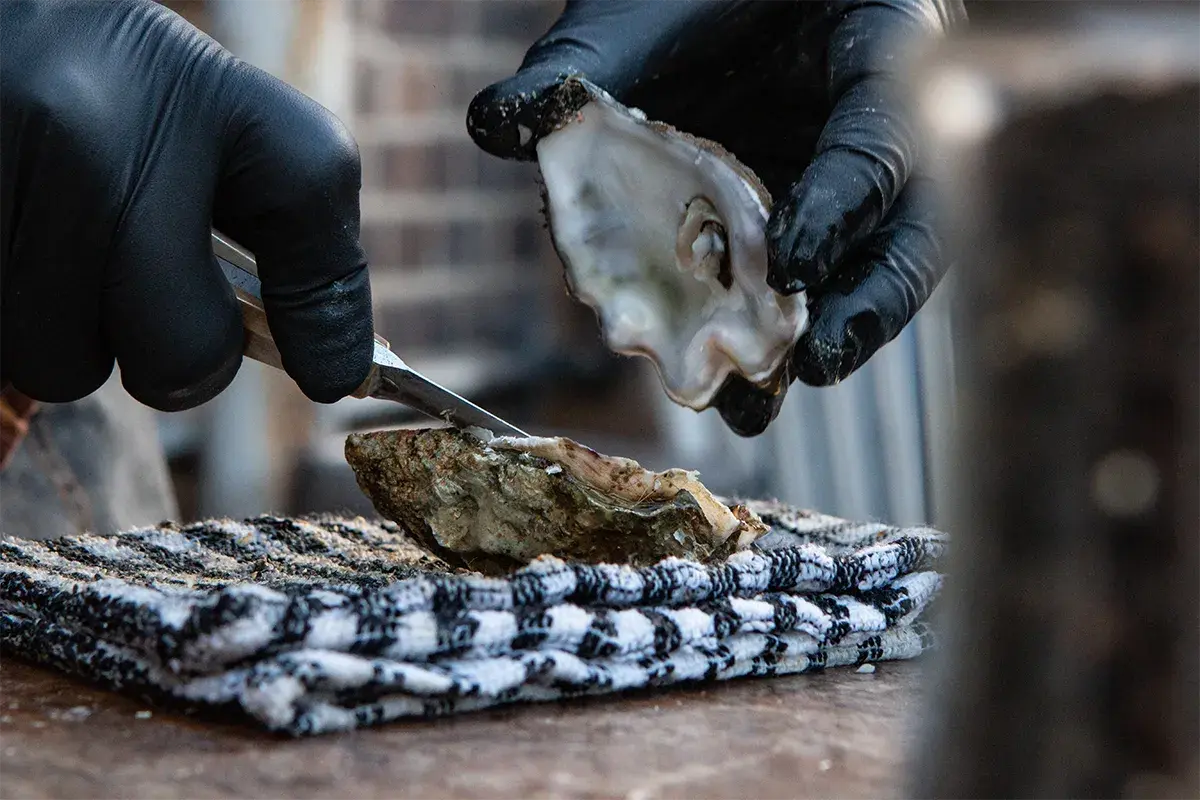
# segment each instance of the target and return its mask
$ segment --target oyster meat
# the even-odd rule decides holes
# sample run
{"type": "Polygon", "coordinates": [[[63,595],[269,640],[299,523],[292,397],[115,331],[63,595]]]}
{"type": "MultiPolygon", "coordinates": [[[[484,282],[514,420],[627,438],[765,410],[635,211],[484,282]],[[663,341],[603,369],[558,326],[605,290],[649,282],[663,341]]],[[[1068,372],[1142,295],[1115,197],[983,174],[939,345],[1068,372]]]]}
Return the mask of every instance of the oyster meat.
{"type": "Polygon", "coordinates": [[[808,323],[804,294],[781,296],[767,285],[766,226],[772,199],[752,171],[717,144],[651,121],[583,79],[569,78],[557,89],[554,129],[538,140],[537,158],[545,188],[545,210],[555,247],[564,265],[571,294],[595,310],[610,350],[651,358],[671,400],[699,411],[709,406],[728,376],[739,375],[761,388],[778,389],[791,348],[808,323]]]}
{"type": "Polygon", "coordinates": [[[709,560],[748,546],[768,529],[748,508],[725,505],[701,484],[696,473],[678,469],[652,473],[630,459],[604,456],[567,438],[510,438],[441,428],[350,434],[344,452],[360,486],[380,514],[403,525],[430,549],[449,562],[487,571],[507,569],[546,554],[577,561],[648,565],[670,556],[709,560]]]}

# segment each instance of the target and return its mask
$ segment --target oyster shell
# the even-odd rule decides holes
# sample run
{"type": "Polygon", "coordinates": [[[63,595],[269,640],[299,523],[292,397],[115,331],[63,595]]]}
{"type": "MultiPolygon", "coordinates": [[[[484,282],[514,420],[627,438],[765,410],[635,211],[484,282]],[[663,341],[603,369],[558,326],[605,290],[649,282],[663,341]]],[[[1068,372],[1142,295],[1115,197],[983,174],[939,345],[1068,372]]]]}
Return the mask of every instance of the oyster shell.
{"type": "Polygon", "coordinates": [[[734,373],[763,388],[778,389],[791,348],[808,323],[804,294],[781,296],[767,286],[767,251],[765,230],[772,199],[754,174],[718,144],[683,133],[623,106],[602,90],[581,79],[571,77],[558,90],[555,128],[541,137],[535,149],[545,188],[545,209],[555,247],[565,267],[570,293],[597,312],[607,345],[616,352],[651,358],[671,400],[699,411],[709,406],[726,379],[734,373]]]}
{"type": "Polygon", "coordinates": [[[448,428],[350,434],[344,452],[360,486],[380,514],[407,527],[428,548],[450,562],[488,571],[507,569],[545,554],[593,563],[651,564],[671,555],[702,560],[720,558],[753,542],[768,529],[748,508],[725,506],[698,481],[696,473],[675,469],[659,473],[646,470],[633,460],[602,455],[567,438],[486,438],[448,428]]]}

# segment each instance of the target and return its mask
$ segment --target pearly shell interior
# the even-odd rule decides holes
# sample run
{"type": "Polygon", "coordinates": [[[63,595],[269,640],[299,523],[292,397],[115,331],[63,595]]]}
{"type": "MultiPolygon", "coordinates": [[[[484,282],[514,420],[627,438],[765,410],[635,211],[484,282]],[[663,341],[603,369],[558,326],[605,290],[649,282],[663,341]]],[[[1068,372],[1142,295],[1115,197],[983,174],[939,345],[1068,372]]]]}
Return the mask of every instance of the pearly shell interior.
{"type": "Polygon", "coordinates": [[[653,122],[586,82],[570,79],[587,90],[586,101],[537,143],[537,156],[545,187],[546,209],[555,246],[565,267],[571,294],[597,311],[607,345],[619,353],[645,356],[653,361],[667,393],[674,402],[698,410],[708,407],[727,378],[735,373],[762,387],[776,385],[794,343],[808,323],[804,295],[780,296],[766,284],[767,254],[765,231],[771,199],[752,172],[718,145],[653,122]]]}

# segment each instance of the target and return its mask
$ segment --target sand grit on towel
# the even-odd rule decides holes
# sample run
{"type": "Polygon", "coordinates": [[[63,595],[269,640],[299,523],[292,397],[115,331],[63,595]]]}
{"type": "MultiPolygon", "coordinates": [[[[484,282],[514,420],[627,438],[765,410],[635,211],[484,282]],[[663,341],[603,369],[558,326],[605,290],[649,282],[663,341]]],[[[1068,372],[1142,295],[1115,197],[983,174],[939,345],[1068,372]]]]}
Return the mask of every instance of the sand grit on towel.
{"type": "Polygon", "coordinates": [[[670,558],[651,567],[571,564],[545,557],[500,579],[448,568],[392,523],[331,517],[220,520],[145,528],[111,536],[82,536],[39,542],[8,537],[0,541],[0,650],[174,707],[233,713],[273,730],[303,735],[343,730],[405,717],[453,714],[513,702],[549,700],[690,682],[790,673],[917,656],[932,644],[922,615],[942,584],[936,568],[947,544],[946,535],[930,529],[855,523],[762,502],[749,504],[773,529],[752,548],[711,566],[670,558]]]}

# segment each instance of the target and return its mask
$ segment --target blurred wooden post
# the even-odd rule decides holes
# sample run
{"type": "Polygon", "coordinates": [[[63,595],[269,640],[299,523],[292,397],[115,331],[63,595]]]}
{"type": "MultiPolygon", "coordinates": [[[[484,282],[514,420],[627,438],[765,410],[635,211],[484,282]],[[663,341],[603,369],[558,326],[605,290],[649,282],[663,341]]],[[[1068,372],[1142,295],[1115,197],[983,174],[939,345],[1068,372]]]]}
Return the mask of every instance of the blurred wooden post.
{"type": "MultiPolygon", "coordinates": [[[[203,448],[198,511],[202,515],[246,516],[268,511],[285,512],[298,455],[308,443],[313,425],[313,404],[304,397],[292,379],[283,372],[246,360],[234,384],[208,406],[203,448]]],[[[341,116],[351,107],[345,22],[346,4],[340,0],[208,0],[201,9],[193,9],[194,19],[204,22],[205,30],[236,55],[298,88],[341,116]]]]}
{"type": "Polygon", "coordinates": [[[1200,471],[1197,464],[1200,289],[1200,17],[1196,5],[1153,3],[1140,7],[1073,8],[1071,16],[1013,34],[977,33],[945,50],[923,77],[932,147],[948,181],[964,293],[959,344],[964,360],[958,476],[954,497],[955,560],[943,606],[948,641],[929,694],[934,705],[911,789],[918,797],[1200,797],[1200,665],[1200,471]]]}
{"type": "MultiPolygon", "coordinates": [[[[292,24],[280,77],[332,111],[348,126],[353,126],[352,82],[350,72],[349,33],[347,20],[349,0],[292,0],[292,24]]],[[[316,410],[288,375],[276,371],[265,371],[264,394],[268,409],[272,471],[271,495],[276,507],[291,512],[291,494],[302,452],[311,442],[314,434],[316,410]]]]}

